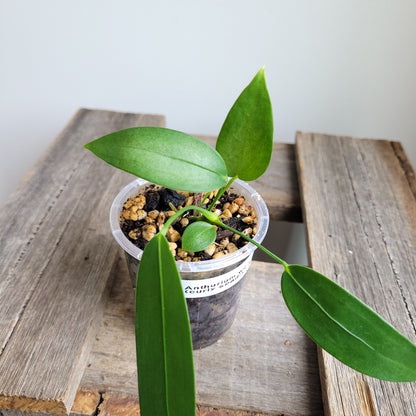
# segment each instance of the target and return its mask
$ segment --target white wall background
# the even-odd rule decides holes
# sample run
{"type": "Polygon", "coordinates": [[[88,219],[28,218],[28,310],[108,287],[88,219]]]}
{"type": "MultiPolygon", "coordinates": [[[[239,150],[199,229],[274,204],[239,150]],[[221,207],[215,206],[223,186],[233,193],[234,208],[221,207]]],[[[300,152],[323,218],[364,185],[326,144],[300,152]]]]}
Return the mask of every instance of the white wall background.
{"type": "Polygon", "coordinates": [[[403,0],[175,0],[0,0],[0,203],[4,201],[19,181],[79,107],[99,108],[135,112],[161,113],[166,115],[168,127],[194,133],[217,134],[227,111],[239,93],[261,66],[265,65],[268,84],[274,108],[276,140],[292,142],[297,130],[401,140],[412,162],[416,167],[416,81],[416,2],[403,0]]]}

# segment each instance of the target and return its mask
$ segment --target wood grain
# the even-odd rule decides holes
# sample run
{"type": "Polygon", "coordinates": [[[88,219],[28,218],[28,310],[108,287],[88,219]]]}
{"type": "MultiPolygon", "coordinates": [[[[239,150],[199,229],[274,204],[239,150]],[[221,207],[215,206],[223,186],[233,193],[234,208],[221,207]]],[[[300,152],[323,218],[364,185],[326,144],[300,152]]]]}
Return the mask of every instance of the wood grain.
{"type": "Polygon", "coordinates": [[[82,147],[88,141],[115,130],[135,125],[164,125],[163,117],[85,110],[77,113],[42,158],[24,179],[0,211],[0,245],[2,252],[0,267],[0,409],[65,414],[71,409],[105,300],[106,287],[117,249],[106,224],[111,200],[120,187],[131,179],[130,175],[118,172],[100,161],[82,147]]]}
{"type": "MultiPolygon", "coordinates": [[[[280,292],[281,267],[271,263],[253,262],[247,276],[235,322],[229,331],[214,345],[194,352],[197,393],[197,402],[201,407],[201,415],[250,415],[254,414],[287,415],[322,415],[322,408],[315,346],[297,325],[287,310],[280,292]],[[215,409],[222,409],[220,413],[214,413],[215,409]]],[[[105,314],[92,349],[86,369],[80,385],[81,389],[120,393],[133,397],[137,396],[137,390],[134,336],[134,296],[125,263],[123,258],[115,270],[114,282],[105,314]]],[[[130,414],[130,399],[128,409],[120,414],[130,414]]]]}
{"type": "MultiPolygon", "coordinates": [[[[416,207],[412,176],[405,155],[396,144],[384,140],[356,139],[298,132],[296,144],[299,177],[304,219],[307,231],[309,256],[312,267],[336,281],[360,298],[379,313],[412,341],[416,342],[416,233],[416,207]]],[[[372,379],[355,372],[320,350],[319,355],[324,404],[327,415],[416,415],[416,383],[391,383],[372,379]]]]}
{"type": "MultiPolygon", "coordinates": [[[[249,183],[262,195],[268,207],[271,220],[279,221],[302,222],[302,213],[301,209],[296,167],[295,148],[294,144],[282,143],[274,143],[272,156],[270,164],[265,173],[258,179],[249,183]]],[[[215,147],[216,137],[204,135],[195,135],[215,147]]]]}

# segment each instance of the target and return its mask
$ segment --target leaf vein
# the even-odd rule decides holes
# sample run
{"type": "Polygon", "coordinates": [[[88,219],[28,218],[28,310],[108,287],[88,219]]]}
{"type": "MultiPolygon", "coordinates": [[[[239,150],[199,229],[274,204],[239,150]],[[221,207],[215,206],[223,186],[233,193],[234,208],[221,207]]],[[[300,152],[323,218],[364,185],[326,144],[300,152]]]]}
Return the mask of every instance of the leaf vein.
{"type": "MultiPolygon", "coordinates": [[[[167,155],[162,152],[153,151],[155,150],[140,149],[141,152],[147,153],[150,155],[157,155],[163,157],[167,159],[170,159],[188,164],[189,165],[194,166],[212,173],[216,175],[219,175],[223,177],[227,176],[223,175],[216,171],[208,167],[180,157],[171,155],[171,154],[167,155]]],[[[124,146],[128,149],[137,150],[137,147],[128,145],[124,146]]]]}
{"type": "Polygon", "coordinates": [[[373,351],[377,350],[360,337],[352,332],[336,319],[309,293],[295,278],[291,272],[289,268],[287,268],[286,271],[288,274],[296,284],[317,307],[333,322],[354,338],[365,345],[373,351]]]}
{"type": "Polygon", "coordinates": [[[164,284],[163,277],[164,272],[163,268],[162,253],[162,239],[159,238],[157,242],[158,246],[159,282],[161,305],[162,332],[163,350],[163,357],[164,361],[163,366],[164,368],[165,378],[166,412],[167,416],[169,413],[169,398],[168,400],[169,394],[168,381],[169,379],[168,374],[167,355],[166,332],[165,307],[164,291],[163,284],[164,284]]]}

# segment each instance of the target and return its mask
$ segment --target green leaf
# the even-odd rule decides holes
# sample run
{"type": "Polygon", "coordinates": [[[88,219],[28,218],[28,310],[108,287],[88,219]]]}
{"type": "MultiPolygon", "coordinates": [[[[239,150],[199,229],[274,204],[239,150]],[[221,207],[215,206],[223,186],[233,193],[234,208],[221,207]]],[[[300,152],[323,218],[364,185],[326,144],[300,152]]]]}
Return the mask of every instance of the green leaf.
{"type": "Polygon", "coordinates": [[[138,273],[136,291],[136,343],[140,407],[142,416],[195,416],[195,391],[191,334],[187,309],[179,274],[173,257],[169,249],[169,245],[164,235],[158,234],[145,246],[138,273]]]}
{"type": "Polygon", "coordinates": [[[196,192],[212,191],[223,186],[228,181],[225,163],[219,154],[210,146],[196,137],[177,131],[163,128],[151,127],[134,127],[109,134],[91,142],[84,146],[108,163],[118,168],[154,183],[177,190],[196,192]]]}
{"type": "Polygon", "coordinates": [[[299,324],[316,343],[339,360],[347,365],[360,372],[379,379],[400,382],[416,380],[416,346],[361,301],[326,277],[306,267],[296,265],[288,266],[282,277],[282,292],[286,303],[290,311],[299,324]]]}
{"type": "Polygon", "coordinates": [[[263,67],[238,98],[229,112],[219,134],[216,146],[217,151],[222,155],[227,166],[228,175],[232,177],[237,176],[243,180],[250,181],[256,179],[264,173],[270,163],[273,147],[273,119],[271,103],[266,84],[263,67]]]}
{"type": "Polygon", "coordinates": [[[216,227],[204,221],[198,221],[189,225],[185,230],[182,237],[182,248],[186,251],[196,252],[204,250],[214,242],[216,238],[216,227]]]}

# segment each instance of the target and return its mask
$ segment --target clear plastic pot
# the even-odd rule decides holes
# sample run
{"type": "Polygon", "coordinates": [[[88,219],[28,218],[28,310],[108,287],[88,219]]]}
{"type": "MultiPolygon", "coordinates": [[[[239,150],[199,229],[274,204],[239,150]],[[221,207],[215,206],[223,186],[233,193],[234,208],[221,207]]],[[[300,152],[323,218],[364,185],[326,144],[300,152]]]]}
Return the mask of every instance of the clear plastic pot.
{"type": "MultiPolygon", "coordinates": [[[[213,344],[230,328],[234,319],[245,275],[250,265],[253,253],[256,248],[253,244],[249,243],[235,252],[216,259],[197,262],[176,261],[181,278],[189,314],[192,333],[193,348],[198,349],[213,344]]],[[[119,220],[123,205],[127,199],[135,195],[151,183],[138,178],[123,188],[113,201],[110,212],[110,223],[113,235],[117,242],[124,250],[131,279],[134,286],[140,261],[143,251],[130,242],[121,230],[119,220]]],[[[244,182],[237,180],[231,185],[231,191],[245,198],[248,204],[255,209],[258,220],[258,230],[253,239],[257,242],[261,243],[265,236],[269,225],[269,216],[266,204],[259,194],[250,186],[244,182]]]]}

